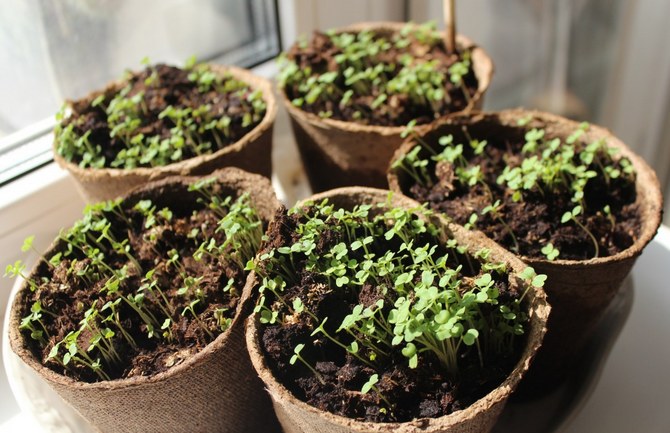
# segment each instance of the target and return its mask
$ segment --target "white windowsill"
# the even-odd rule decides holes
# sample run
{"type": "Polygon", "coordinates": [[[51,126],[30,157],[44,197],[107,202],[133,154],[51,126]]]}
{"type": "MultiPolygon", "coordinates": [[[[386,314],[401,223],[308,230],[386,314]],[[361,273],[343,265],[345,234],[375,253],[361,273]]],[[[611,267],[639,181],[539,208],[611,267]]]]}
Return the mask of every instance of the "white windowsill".
{"type": "Polygon", "coordinates": [[[0,239],[17,227],[12,222],[11,214],[21,213],[24,218],[18,223],[26,223],[25,219],[38,210],[47,211],[51,205],[62,204],[63,194],[69,190],[76,195],[76,188],[72,180],[68,178],[67,172],[52,162],[5,185],[0,188],[0,220],[4,222],[0,228],[0,239]],[[33,203],[39,196],[39,203],[33,203]]]}
{"type": "MultiPolygon", "coordinates": [[[[20,259],[26,262],[34,259],[31,255],[20,251],[23,240],[30,235],[36,235],[35,247],[42,252],[57,234],[61,227],[66,227],[81,215],[84,203],[80,197],[73,182],[64,170],[60,169],[55,163],[50,163],[0,188],[0,249],[3,253],[0,262],[0,272],[4,273],[6,265],[20,259]]],[[[3,370],[0,383],[6,394],[0,407],[0,424],[16,414],[19,409],[7,387],[7,380],[3,370]]],[[[0,278],[0,333],[4,332],[3,322],[9,295],[13,281],[7,278],[0,278]]]]}

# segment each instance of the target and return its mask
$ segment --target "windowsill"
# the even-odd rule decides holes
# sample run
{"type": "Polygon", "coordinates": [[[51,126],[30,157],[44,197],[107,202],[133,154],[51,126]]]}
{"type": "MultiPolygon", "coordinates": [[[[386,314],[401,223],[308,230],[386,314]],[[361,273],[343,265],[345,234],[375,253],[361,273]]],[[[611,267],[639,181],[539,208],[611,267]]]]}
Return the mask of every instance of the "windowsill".
{"type": "MultiPolygon", "coordinates": [[[[60,228],[70,223],[81,214],[84,202],[78,193],[74,181],[68,176],[67,172],[59,167],[56,163],[52,162],[5,185],[0,188],[0,245],[5,253],[3,259],[9,262],[8,258],[20,252],[20,243],[27,235],[48,232],[56,233],[60,228]]],[[[46,246],[51,239],[46,240],[41,239],[37,246],[46,246]]],[[[0,280],[0,287],[4,286],[4,282],[0,280]]]]}
{"type": "MultiPolygon", "coordinates": [[[[30,235],[36,235],[35,247],[39,250],[44,250],[62,227],[67,227],[80,215],[83,208],[83,202],[68,174],[54,163],[50,163],[5,185],[0,188],[0,248],[3,252],[0,269],[3,273],[6,265],[20,259],[27,263],[34,258],[20,251],[23,240],[30,235]]],[[[13,281],[7,278],[0,278],[0,332],[4,332],[2,323],[13,281]]],[[[7,389],[5,401],[0,407],[0,423],[15,414],[18,409],[11,394],[7,389]]],[[[7,385],[4,372],[0,378],[0,384],[7,385]]]]}
{"type": "Polygon", "coordinates": [[[50,183],[57,182],[67,177],[67,173],[57,167],[54,162],[47,164],[0,187],[0,212],[23,201],[32,194],[38,193],[43,189],[48,188],[50,183]]]}

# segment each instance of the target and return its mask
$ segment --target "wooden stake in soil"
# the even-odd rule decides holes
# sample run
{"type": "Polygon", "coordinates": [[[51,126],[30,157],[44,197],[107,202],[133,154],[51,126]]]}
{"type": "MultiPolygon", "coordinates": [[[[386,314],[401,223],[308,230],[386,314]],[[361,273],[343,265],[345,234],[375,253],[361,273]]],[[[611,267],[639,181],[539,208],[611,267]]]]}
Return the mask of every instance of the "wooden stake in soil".
{"type": "Polygon", "coordinates": [[[447,53],[456,53],[456,37],[455,14],[455,0],[443,0],[443,13],[445,25],[445,45],[447,53]]]}

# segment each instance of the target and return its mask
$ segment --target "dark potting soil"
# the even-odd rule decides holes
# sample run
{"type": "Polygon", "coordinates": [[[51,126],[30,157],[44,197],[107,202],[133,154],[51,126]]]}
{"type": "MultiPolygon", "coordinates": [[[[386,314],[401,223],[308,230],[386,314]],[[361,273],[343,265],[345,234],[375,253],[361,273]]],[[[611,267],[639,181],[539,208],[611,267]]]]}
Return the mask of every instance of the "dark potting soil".
{"type": "MultiPolygon", "coordinates": [[[[133,348],[122,336],[114,324],[107,324],[116,334],[112,341],[123,362],[103,369],[113,379],[155,375],[183,362],[202,349],[221,333],[214,313],[216,309],[225,308],[224,317],[233,318],[246,277],[245,273],[235,263],[206,255],[198,262],[193,258],[193,254],[206,237],[216,239],[219,244],[225,239],[224,233],[215,231],[220,217],[209,209],[201,209],[192,214],[185,209],[175,210],[171,223],[164,221],[146,230],[144,217],[137,211],[130,209],[125,212],[131,223],[130,227],[115,214],[105,214],[111,224],[111,232],[116,239],[129,239],[130,253],[140,262],[141,273],[125,255],[108,252],[106,262],[113,270],[127,266],[129,276],[119,284],[119,292],[127,297],[138,292],[144,273],[154,268],[154,277],[168,300],[173,317],[178,319],[168,328],[173,337],[171,342],[159,337],[148,338],[146,325],[125,301],[119,303],[118,310],[124,330],[132,337],[137,347],[133,348]],[[184,275],[203,278],[199,283],[202,301],[194,307],[201,321],[196,321],[190,313],[181,314],[192,300],[193,295],[177,295],[177,290],[184,285],[184,275]],[[168,262],[169,252],[174,249],[179,253],[179,267],[168,262]],[[233,289],[227,292],[223,290],[230,278],[234,279],[233,289]],[[192,232],[195,227],[200,230],[195,238],[192,232]]],[[[78,368],[65,370],[57,361],[47,359],[53,344],[61,340],[72,330],[80,329],[86,308],[96,302],[99,310],[106,302],[119,298],[100,291],[104,280],[91,285],[70,270],[85,270],[92,262],[81,253],[73,258],[65,258],[55,268],[43,261],[39,265],[37,276],[38,289],[26,296],[22,311],[28,316],[32,304],[39,299],[43,309],[54,314],[43,314],[42,319],[50,337],[48,346],[42,349],[35,339],[26,338],[33,352],[48,368],[86,383],[101,380],[91,369],[78,368]]],[[[156,303],[158,295],[145,291],[146,297],[143,303],[150,312],[158,317],[166,315],[156,303]]],[[[91,334],[83,331],[78,340],[82,347],[88,347],[91,334]]],[[[165,331],[156,329],[158,335],[165,331]]]]}
{"type": "MultiPolygon", "coordinates": [[[[480,166],[487,188],[479,183],[472,187],[462,184],[454,175],[448,164],[431,164],[430,171],[436,180],[431,188],[414,183],[405,192],[418,201],[428,203],[431,208],[447,215],[460,224],[466,224],[474,211],[479,214],[475,227],[500,244],[521,255],[534,258],[544,258],[541,249],[550,241],[560,252],[559,259],[582,260],[594,257],[595,251],[593,242],[586,232],[575,223],[561,223],[562,214],[575,208],[571,193],[556,194],[525,191],[523,200],[516,202],[512,199],[512,191],[497,183],[496,179],[506,166],[514,167],[521,164],[521,149],[524,140],[504,139],[500,137],[477,137],[473,139],[486,139],[488,143],[483,154],[474,156],[468,145],[463,147],[470,164],[480,166]],[[490,213],[482,215],[482,209],[497,200],[501,202],[500,213],[504,221],[512,230],[520,248],[516,251],[512,237],[504,224],[490,213]]],[[[622,176],[607,183],[603,176],[589,180],[584,193],[585,208],[579,218],[598,241],[600,258],[619,253],[632,245],[638,235],[640,224],[639,211],[635,203],[636,197],[635,183],[622,176]],[[612,220],[602,210],[605,205],[610,205],[612,220]]]]}
{"type": "MultiPolygon", "coordinates": [[[[188,79],[190,71],[163,64],[158,64],[141,71],[129,74],[127,80],[131,87],[126,97],[131,97],[143,91],[141,107],[147,111],[140,113],[141,124],[136,131],[147,137],[158,136],[163,139],[172,137],[171,130],[175,125],[173,121],[167,117],[159,118],[159,114],[169,106],[179,109],[189,108],[194,110],[208,104],[213,118],[218,120],[225,115],[231,118],[229,135],[217,134],[208,131],[201,136],[202,141],[210,142],[212,146],[211,154],[237,141],[261,122],[252,122],[249,126],[242,127],[243,116],[252,110],[249,102],[235,92],[219,92],[213,89],[206,92],[199,91],[197,82],[188,79]],[[157,77],[146,82],[155,73],[157,77]]],[[[71,115],[64,120],[63,126],[74,125],[74,131],[79,137],[90,131],[89,142],[101,145],[102,154],[105,158],[105,166],[109,168],[119,152],[127,147],[120,137],[111,135],[111,131],[103,104],[93,107],[89,98],[71,102],[71,115]]],[[[183,146],[180,161],[196,156],[191,146],[183,146]]],[[[107,104],[121,89],[109,91],[104,95],[107,104]]],[[[198,126],[206,120],[196,118],[195,122],[198,126]]]]}
{"type": "MultiPolygon", "coordinates": [[[[449,80],[449,67],[462,59],[461,53],[448,53],[442,41],[428,50],[426,45],[413,40],[411,44],[404,48],[397,48],[394,43],[389,50],[378,53],[369,63],[374,64],[381,64],[397,65],[395,71],[386,74],[386,80],[392,79],[401,68],[400,57],[410,54],[415,58],[417,63],[433,61],[437,61],[437,70],[445,74],[444,89],[449,98],[450,103],[440,103],[436,112],[430,106],[413,104],[407,95],[390,93],[386,102],[376,109],[370,107],[380,93],[373,93],[369,95],[355,95],[347,106],[341,106],[338,99],[325,101],[320,98],[314,104],[304,103],[300,109],[317,115],[321,112],[332,112],[332,119],[355,122],[362,124],[382,126],[404,126],[414,119],[419,124],[426,124],[449,113],[461,111],[467,106],[468,102],[460,86],[457,86],[449,80]],[[359,110],[362,116],[357,119],[353,114],[359,110]]],[[[288,52],[288,58],[296,62],[300,69],[311,68],[315,75],[340,69],[334,57],[342,52],[325,33],[315,31],[309,43],[303,47],[296,45],[288,52]]],[[[471,67],[468,73],[464,77],[464,82],[469,94],[474,95],[478,87],[477,79],[471,67]]],[[[284,88],[289,100],[303,96],[296,86],[284,88]]],[[[344,77],[340,74],[336,82],[341,89],[344,85],[344,77]]]]}
{"type": "MultiPolygon", "coordinates": [[[[450,377],[435,355],[424,352],[418,369],[409,368],[407,359],[397,350],[387,359],[375,361],[377,368],[373,369],[342,349],[323,335],[310,336],[318,324],[308,314],[300,314],[296,321],[260,326],[260,344],[276,379],[299,399],[319,409],[357,420],[376,422],[404,422],[419,418],[439,417],[467,407],[500,385],[512,370],[519,358],[525,339],[524,335],[516,339],[513,355],[484,360],[484,368],[480,368],[479,359],[474,349],[463,355],[459,380],[450,377]],[[300,355],[311,361],[326,383],[320,382],[309,369],[299,362],[290,365],[296,344],[307,343],[300,355]],[[375,372],[379,375],[378,390],[392,405],[391,411],[376,392],[361,393],[361,388],[375,372]]],[[[345,337],[335,333],[338,326],[357,303],[368,307],[382,297],[381,288],[367,284],[361,288],[349,287],[329,287],[322,277],[302,268],[298,276],[300,283],[284,290],[284,300],[289,304],[300,294],[306,309],[320,318],[328,317],[325,329],[331,335],[337,335],[344,344],[349,344],[345,337]]],[[[300,239],[295,230],[298,220],[297,215],[287,215],[279,209],[267,232],[268,239],[259,254],[284,246],[291,245],[300,239]]],[[[325,231],[316,248],[316,254],[324,254],[342,240],[337,232],[325,231]]],[[[502,302],[518,298],[519,294],[503,279],[496,283],[502,302]]],[[[368,251],[383,254],[387,251],[398,251],[399,246],[382,240],[380,244],[372,243],[368,251]]],[[[466,278],[476,278],[481,272],[475,260],[473,270],[465,266],[461,274],[466,278]]],[[[450,257],[449,266],[456,266],[456,260],[466,263],[465,256],[450,257]]],[[[395,300],[386,294],[385,315],[395,300]]],[[[428,239],[417,239],[416,245],[423,245],[428,239]]]]}

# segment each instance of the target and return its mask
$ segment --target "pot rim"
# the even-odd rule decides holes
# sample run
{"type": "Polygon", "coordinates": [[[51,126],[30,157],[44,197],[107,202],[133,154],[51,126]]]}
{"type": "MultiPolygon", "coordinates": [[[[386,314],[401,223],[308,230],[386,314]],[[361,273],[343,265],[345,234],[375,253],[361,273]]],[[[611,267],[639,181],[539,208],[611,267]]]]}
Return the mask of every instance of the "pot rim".
{"type": "MultiPolygon", "coordinates": [[[[43,365],[40,361],[26,345],[26,337],[18,328],[21,318],[20,303],[28,292],[27,283],[23,281],[12,302],[8,324],[10,346],[15,354],[42,377],[50,382],[76,389],[88,390],[127,389],[150,386],[167,381],[187,370],[224,346],[225,346],[232,331],[243,324],[246,317],[245,311],[251,298],[251,292],[246,283],[241,293],[231,325],[201,350],[188,357],[185,361],[166,370],[150,376],[138,376],[93,382],[84,382],[59,373],[43,365]]],[[[151,182],[135,189],[123,196],[123,202],[133,201],[156,192],[160,193],[162,188],[169,187],[185,188],[196,179],[217,177],[222,185],[236,191],[240,195],[248,190],[235,184],[235,182],[250,185],[266,184],[257,198],[262,199],[271,199],[270,205],[276,209],[280,206],[269,181],[260,174],[249,173],[234,167],[226,167],[204,176],[172,176],[151,182]]],[[[62,240],[57,238],[40,258],[45,256],[56,250],[63,244],[62,240]]],[[[39,262],[36,262],[27,279],[36,277],[39,262]]]]}
{"type": "MultiPolygon", "coordinates": [[[[144,177],[151,179],[173,175],[189,175],[192,170],[201,165],[218,159],[226,155],[239,152],[251,142],[257,139],[272,127],[276,118],[277,110],[277,105],[270,81],[254,74],[247,69],[227,65],[207,64],[218,76],[229,72],[233,77],[246,83],[253,89],[262,91],[263,97],[266,104],[266,112],[260,123],[238,140],[220,149],[213,153],[201,155],[178,161],[163,166],[149,167],[139,167],[130,169],[106,167],[100,168],[82,168],[76,163],[68,161],[56,151],[58,146],[56,135],[52,143],[52,148],[54,159],[59,165],[72,173],[78,178],[85,180],[102,176],[111,177],[127,177],[131,176],[144,177]]],[[[107,84],[104,89],[92,92],[81,100],[92,100],[98,96],[110,90],[116,91],[126,84],[124,80],[116,80],[107,84]]]]}
{"type": "MultiPolygon", "coordinates": [[[[273,375],[262,352],[259,341],[258,315],[252,314],[246,319],[245,334],[247,346],[253,366],[273,398],[274,403],[280,405],[289,404],[333,424],[358,431],[368,431],[410,433],[420,430],[427,433],[440,433],[445,429],[472,420],[478,415],[499,404],[504,404],[523,377],[540,346],[547,330],[546,326],[551,308],[547,302],[545,290],[535,289],[529,292],[528,310],[530,319],[530,325],[527,331],[527,341],[520,358],[501,384],[466,408],[441,417],[433,418],[420,418],[404,422],[381,423],[366,421],[360,421],[321,410],[297,398],[282,384],[273,375]]],[[[527,266],[514,255],[480,233],[468,231],[436,214],[437,222],[461,241],[466,241],[469,253],[477,246],[484,246],[490,249],[492,260],[504,261],[510,265],[510,274],[520,272],[527,266]]],[[[297,203],[301,205],[308,201],[317,202],[326,198],[359,194],[367,198],[373,198],[378,202],[386,202],[389,191],[366,187],[343,187],[314,195],[297,203]]],[[[417,202],[400,194],[392,195],[392,205],[406,208],[422,206],[417,202]]],[[[247,280],[247,285],[252,290],[258,283],[256,272],[252,272],[247,280]]]]}
{"type": "MultiPolygon", "coordinates": [[[[365,125],[356,122],[326,118],[325,119],[296,107],[292,104],[282,87],[277,86],[280,97],[284,106],[290,114],[310,124],[327,128],[346,130],[353,132],[373,133],[381,135],[398,135],[407,127],[399,126],[365,125]]],[[[484,93],[488,90],[494,71],[494,66],[491,58],[483,48],[477,45],[465,35],[456,34],[458,48],[472,50],[472,67],[477,78],[478,84],[477,90],[464,110],[446,114],[442,118],[458,113],[474,110],[476,105],[483,97],[484,93]]],[[[366,29],[381,31],[385,30],[398,31],[408,23],[402,22],[381,21],[383,22],[362,22],[334,29],[338,33],[358,31],[366,29]]],[[[441,119],[436,119],[428,123],[415,126],[415,130],[423,130],[441,119]]]]}
{"type": "MultiPolygon", "coordinates": [[[[605,138],[608,146],[618,148],[621,155],[631,160],[636,173],[635,186],[641,221],[639,235],[631,246],[613,255],[582,260],[558,259],[551,261],[543,258],[518,255],[522,260],[530,265],[559,266],[576,270],[623,261],[639,256],[646,245],[653,239],[660,224],[663,207],[663,200],[658,179],[653,169],[641,158],[607,128],[589,123],[589,130],[584,134],[588,137],[605,138]]],[[[511,128],[522,128],[516,122],[521,119],[530,119],[528,124],[547,125],[555,124],[571,126],[571,130],[576,130],[580,123],[555,114],[521,108],[515,108],[494,112],[457,113],[418,133],[421,138],[445,125],[458,124],[472,124],[492,119],[503,126],[511,128]]],[[[390,189],[404,195],[399,181],[398,170],[392,168],[393,163],[419,144],[414,138],[408,137],[394,154],[387,170],[387,177],[390,189]]]]}

